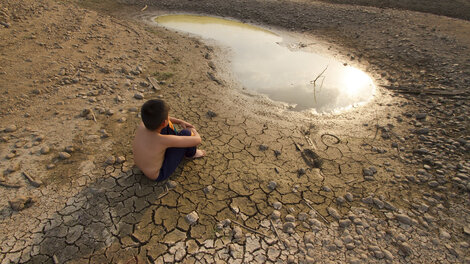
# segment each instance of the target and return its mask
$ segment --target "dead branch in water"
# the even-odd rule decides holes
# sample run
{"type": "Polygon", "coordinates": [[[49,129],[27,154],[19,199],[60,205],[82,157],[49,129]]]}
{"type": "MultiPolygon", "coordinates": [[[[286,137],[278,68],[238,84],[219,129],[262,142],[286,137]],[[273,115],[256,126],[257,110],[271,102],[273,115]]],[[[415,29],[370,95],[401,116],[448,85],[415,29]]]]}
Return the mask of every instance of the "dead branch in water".
{"type": "MultiPolygon", "coordinates": [[[[316,81],[324,74],[328,67],[327,65],[324,70],[312,81],[311,80],[311,84],[313,84],[314,94],[314,100],[316,103],[316,81]]],[[[322,88],[325,77],[323,76],[321,84],[319,90],[321,90],[321,88],[322,88]]]]}

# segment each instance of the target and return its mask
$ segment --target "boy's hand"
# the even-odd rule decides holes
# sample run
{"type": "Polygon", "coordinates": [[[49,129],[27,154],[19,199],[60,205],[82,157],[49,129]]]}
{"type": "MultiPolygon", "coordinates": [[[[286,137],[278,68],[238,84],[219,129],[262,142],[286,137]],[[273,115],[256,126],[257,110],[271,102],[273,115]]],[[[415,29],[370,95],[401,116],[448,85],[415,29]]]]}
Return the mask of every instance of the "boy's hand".
{"type": "Polygon", "coordinates": [[[178,124],[184,129],[194,128],[195,127],[191,124],[187,122],[183,121],[182,121],[178,124]]]}

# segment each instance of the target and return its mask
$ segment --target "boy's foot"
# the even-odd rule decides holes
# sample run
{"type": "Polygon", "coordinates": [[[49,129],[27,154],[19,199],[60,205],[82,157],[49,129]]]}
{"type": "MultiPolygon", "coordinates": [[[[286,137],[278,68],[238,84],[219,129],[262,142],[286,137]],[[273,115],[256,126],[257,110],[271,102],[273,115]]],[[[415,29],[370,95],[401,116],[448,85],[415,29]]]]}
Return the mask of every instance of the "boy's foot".
{"type": "Polygon", "coordinates": [[[193,157],[194,158],[200,158],[205,156],[206,154],[207,153],[203,150],[200,150],[198,149],[193,157]]]}

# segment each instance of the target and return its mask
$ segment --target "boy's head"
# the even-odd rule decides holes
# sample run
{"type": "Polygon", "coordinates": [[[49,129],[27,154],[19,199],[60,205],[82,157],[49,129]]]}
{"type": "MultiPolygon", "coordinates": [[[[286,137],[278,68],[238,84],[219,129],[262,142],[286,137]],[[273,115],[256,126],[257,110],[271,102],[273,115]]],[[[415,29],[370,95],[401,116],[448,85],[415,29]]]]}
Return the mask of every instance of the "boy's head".
{"type": "Polygon", "coordinates": [[[157,129],[168,119],[169,107],[164,101],[156,99],[146,101],[141,108],[141,114],[142,120],[146,128],[153,131],[157,129]]]}

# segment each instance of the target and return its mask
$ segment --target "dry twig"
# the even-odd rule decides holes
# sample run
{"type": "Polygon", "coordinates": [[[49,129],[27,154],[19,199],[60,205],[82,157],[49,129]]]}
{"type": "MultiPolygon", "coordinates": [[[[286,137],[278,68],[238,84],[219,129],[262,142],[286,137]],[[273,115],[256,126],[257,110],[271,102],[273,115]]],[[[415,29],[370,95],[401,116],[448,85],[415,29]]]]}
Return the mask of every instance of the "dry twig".
{"type": "Polygon", "coordinates": [[[312,210],[316,212],[322,219],[325,223],[330,224],[328,220],[325,220],[327,219],[323,217],[316,209],[312,207],[307,199],[303,198],[304,203],[312,210]]]}
{"type": "Polygon", "coordinates": [[[268,238],[268,236],[260,232],[238,222],[234,220],[230,220],[234,223],[246,229],[247,230],[260,235],[266,238],[267,236],[268,238]]]}
{"type": "Polygon", "coordinates": [[[269,218],[272,227],[276,236],[277,237],[279,241],[281,241],[285,248],[287,248],[287,247],[285,243],[281,238],[272,220],[270,219],[269,218]]]}

